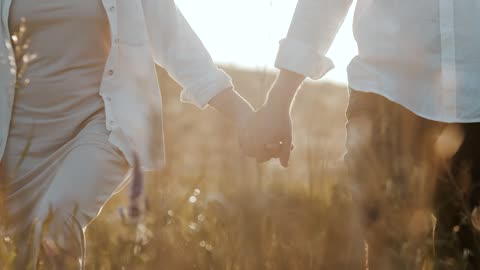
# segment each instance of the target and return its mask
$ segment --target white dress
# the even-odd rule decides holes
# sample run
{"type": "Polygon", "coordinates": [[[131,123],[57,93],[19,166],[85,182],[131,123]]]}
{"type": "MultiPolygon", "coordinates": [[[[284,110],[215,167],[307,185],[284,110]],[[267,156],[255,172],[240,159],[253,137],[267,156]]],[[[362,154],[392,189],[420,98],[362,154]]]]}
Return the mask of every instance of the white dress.
{"type": "MultiPolygon", "coordinates": [[[[84,227],[98,215],[101,208],[117,188],[125,180],[129,167],[124,157],[118,149],[107,141],[108,133],[106,128],[104,106],[99,90],[103,71],[110,47],[109,24],[101,0],[86,1],[82,0],[13,0],[10,12],[9,27],[12,34],[19,31],[23,17],[26,28],[21,45],[27,44],[26,54],[36,54],[35,60],[26,64],[23,78],[30,80],[28,84],[22,83],[16,90],[12,121],[5,156],[2,162],[0,183],[6,215],[3,219],[20,247],[19,265],[37,257],[41,224],[50,212],[54,214],[44,238],[53,239],[60,246],[79,256],[84,256],[84,227]],[[33,224],[37,225],[34,239],[28,236],[33,224]],[[33,240],[35,249],[27,251],[26,243],[33,240]]],[[[17,66],[22,69],[21,57],[16,50],[17,66]]]]}

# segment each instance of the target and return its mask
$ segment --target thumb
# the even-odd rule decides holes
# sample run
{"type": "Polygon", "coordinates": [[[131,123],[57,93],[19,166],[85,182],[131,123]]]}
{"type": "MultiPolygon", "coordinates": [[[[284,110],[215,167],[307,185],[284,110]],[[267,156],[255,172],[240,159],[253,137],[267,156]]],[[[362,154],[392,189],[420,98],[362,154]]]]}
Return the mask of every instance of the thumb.
{"type": "Polygon", "coordinates": [[[282,166],[286,168],[289,164],[290,154],[292,150],[292,137],[290,136],[284,140],[282,141],[280,157],[280,161],[282,166]]]}

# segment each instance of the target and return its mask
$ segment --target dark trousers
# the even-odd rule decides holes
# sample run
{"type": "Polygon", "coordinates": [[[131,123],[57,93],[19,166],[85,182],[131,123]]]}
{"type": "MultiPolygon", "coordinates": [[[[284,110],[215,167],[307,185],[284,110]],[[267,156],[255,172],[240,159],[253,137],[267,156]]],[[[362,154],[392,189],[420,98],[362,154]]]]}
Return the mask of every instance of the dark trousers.
{"type": "Polygon", "coordinates": [[[402,106],[376,94],[351,90],[347,111],[347,134],[345,162],[348,169],[349,180],[342,184],[340,189],[347,190],[350,201],[345,208],[343,221],[349,223],[347,227],[349,231],[344,233],[349,251],[343,258],[325,266],[329,269],[365,269],[367,264],[370,270],[421,269],[427,264],[433,265],[433,269],[480,269],[480,214],[473,210],[480,204],[480,123],[449,124],[428,120],[418,116],[402,106]]]}

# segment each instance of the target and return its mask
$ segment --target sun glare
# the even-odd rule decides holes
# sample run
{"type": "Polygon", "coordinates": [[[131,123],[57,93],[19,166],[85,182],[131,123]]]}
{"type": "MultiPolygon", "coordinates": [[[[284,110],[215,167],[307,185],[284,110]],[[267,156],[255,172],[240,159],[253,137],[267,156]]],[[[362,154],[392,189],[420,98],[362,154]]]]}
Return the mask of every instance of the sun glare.
{"type": "MultiPolygon", "coordinates": [[[[202,40],[216,62],[223,64],[230,64],[248,68],[272,68],[278,47],[278,41],[286,35],[290,21],[295,10],[296,0],[205,0],[201,1],[195,0],[176,0],[177,4],[202,40]]],[[[334,61],[336,68],[329,73],[324,79],[346,84],[347,79],[346,68],[352,58],[358,51],[352,35],[352,19],[353,15],[351,10],[333,45],[328,54],[334,61]]]]}

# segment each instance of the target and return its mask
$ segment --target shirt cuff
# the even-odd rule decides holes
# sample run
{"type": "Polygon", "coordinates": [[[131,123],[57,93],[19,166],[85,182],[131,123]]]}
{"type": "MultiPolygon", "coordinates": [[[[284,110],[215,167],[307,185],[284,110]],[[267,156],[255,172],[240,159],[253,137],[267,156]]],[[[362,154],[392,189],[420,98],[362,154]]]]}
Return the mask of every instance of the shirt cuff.
{"type": "Polygon", "coordinates": [[[227,89],[233,88],[232,79],[223,70],[217,69],[214,73],[209,76],[210,77],[199,82],[197,82],[195,86],[191,87],[184,88],[179,99],[183,102],[193,104],[201,109],[206,108],[210,100],[223,91],[227,89]]]}
{"type": "Polygon", "coordinates": [[[328,57],[319,54],[316,50],[304,43],[297,40],[287,38],[280,41],[280,45],[275,64],[275,67],[288,70],[305,76],[315,80],[322,78],[327,72],[334,68],[334,64],[328,57]]]}

